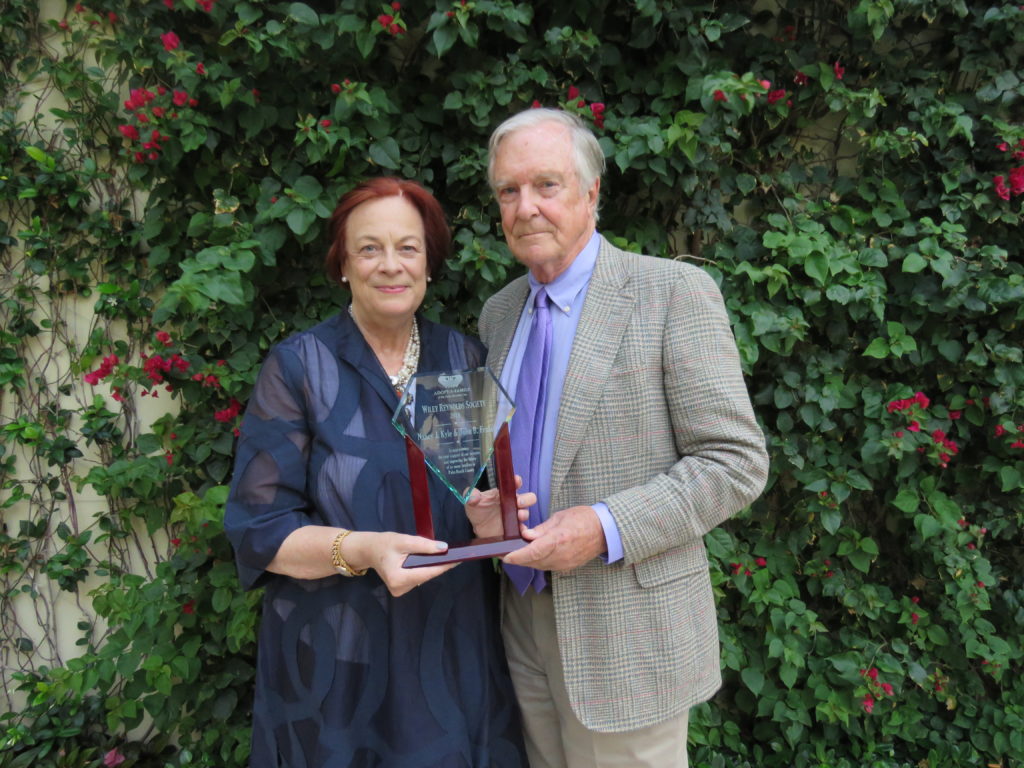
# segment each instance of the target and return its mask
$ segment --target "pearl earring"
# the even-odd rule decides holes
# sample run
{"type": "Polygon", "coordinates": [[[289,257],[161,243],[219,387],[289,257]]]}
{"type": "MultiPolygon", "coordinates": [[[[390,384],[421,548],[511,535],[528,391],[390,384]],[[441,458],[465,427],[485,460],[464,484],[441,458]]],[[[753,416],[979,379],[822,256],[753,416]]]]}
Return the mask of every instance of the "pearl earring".
{"type": "Polygon", "coordinates": [[[346,283],[348,282],[348,278],[344,276],[341,277],[341,281],[342,283],[346,283]]]}

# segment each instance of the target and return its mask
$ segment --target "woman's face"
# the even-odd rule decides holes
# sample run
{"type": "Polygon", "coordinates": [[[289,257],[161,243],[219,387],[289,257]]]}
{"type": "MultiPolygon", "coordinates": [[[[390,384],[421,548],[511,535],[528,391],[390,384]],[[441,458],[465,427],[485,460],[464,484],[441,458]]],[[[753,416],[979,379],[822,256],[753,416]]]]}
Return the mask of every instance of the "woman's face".
{"type": "Polygon", "coordinates": [[[421,216],[414,206],[401,196],[390,196],[368,201],[353,209],[346,223],[345,247],[346,257],[342,272],[352,292],[353,310],[362,322],[392,324],[397,320],[411,318],[422,302],[426,292],[427,266],[424,225],[421,216]]]}

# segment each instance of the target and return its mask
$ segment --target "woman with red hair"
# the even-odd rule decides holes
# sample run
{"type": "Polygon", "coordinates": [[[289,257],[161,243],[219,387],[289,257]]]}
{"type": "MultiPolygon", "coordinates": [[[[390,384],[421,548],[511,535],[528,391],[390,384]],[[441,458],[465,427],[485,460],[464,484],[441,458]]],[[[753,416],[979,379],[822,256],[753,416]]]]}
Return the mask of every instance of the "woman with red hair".
{"type": "MultiPolygon", "coordinates": [[[[351,293],[351,304],[332,318],[275,346],[264,363],[243,419],[225,521],[244,588],[265,587],[257,666],[251,768],[404,768],[518,768],[525,765],[516,706],[498,630],[496,573],[488,561],[402,569],[407,554],[443,551],[447,544],[415,536],[404,440],[390,422],[400,395],[415,371],[459,370],[483,366],[486,353],[479,341],[417,315],[432,276],[439,272],[450,251],[450,233],[438,201],[417,183],[395,177],[365,181],[342,197],[331,219],[326,272],[351,293]]],[[[474,536],[462,504],[434,477],[430,492],[435,530],[442,541],[466,541],[474,536]]]]}

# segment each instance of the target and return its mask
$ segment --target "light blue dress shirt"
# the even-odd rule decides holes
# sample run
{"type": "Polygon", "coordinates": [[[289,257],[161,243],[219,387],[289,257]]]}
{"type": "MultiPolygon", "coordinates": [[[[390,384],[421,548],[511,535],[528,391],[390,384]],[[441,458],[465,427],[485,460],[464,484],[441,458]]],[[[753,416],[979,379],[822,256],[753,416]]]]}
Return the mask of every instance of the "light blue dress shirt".
{"type": "MultiPolygon", "coordinates": [[[[550,283],[542,286],[531,274],[528,278],[531,290],[518,323],[500,380],[502,385],[514,400],[516,396],[516,385],[531,325],[536,293],[544,286],[549,297],[552,328],[552,343],[540,458],[541,476],[534,481],[538,487],[522,489],[537,492],[542,517],[546,519],[550,513],[551,486],[550,469],[553,463],[555,436],[562,390],[576,331],[599,250],[600,238],[596,232],[566,270],[550,283]]],[[[606,504],[600,501],[592,504],[597,513],[604,531],[607,547],[606,562],[615,562],[623,557],[621,537],[614,519],[606,504]]]]}

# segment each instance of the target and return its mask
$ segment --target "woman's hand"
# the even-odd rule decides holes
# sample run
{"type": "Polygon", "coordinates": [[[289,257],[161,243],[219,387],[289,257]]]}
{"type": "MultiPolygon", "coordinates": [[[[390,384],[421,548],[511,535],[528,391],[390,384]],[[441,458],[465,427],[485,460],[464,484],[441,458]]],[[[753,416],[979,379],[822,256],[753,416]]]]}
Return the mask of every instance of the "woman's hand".
{"type": "Polygon", "coordinates": [[[458,565],[454,563],[435,566],[426,566],[406,569],[402,566],[408,554],[434,554],[447,551],[447,544],[422,537],[390,532],[366,532],[354,531],[342,542],[342,555],[349,564],[358,569],[369,567],[374,569],[384,582],[392,596],[398,597],[458,565]]]}
{"type": "MultiPolygon", "coordinates": [[[[492,489],[483,492],[474,488],[465,506],[466,514],[473,527],[475,536],[481,538],[502,537],[504,532],[501,517],[499,489],[492,489]]],[[[529,507],[537,503],[537,497],[535,493],[516,494],[520,522],[526,522],[529,515],[528,511],[529,507]]],[[[515,474],[516,488],[520,488],[522,484],[522,477],[515,474]]]]}

